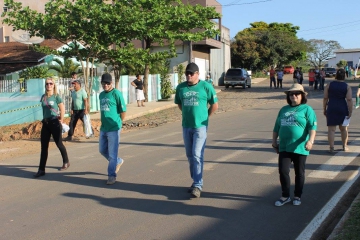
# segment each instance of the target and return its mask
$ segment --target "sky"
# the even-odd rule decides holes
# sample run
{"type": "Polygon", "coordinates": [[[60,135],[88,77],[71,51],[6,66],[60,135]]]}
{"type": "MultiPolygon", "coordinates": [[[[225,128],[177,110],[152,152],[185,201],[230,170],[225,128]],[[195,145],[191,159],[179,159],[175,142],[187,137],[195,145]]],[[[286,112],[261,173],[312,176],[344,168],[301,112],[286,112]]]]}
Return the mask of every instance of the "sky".
{"type": "Polygon", "coordinates": [[[263,21],[269,24],[273,22],[284,23],[291,23],[296,26],[300,27],[297,36],[306,40],[314,39],[333,40],[338,41],[344,49],[360,48],[360,0],[348,0],[344,1],[334,0],[217,0],[222,6],[222,25],[230,29],[230,35],[231,39],[240,31],[246,28],[250,27],[250,23],[254,22],[263,21]]]}

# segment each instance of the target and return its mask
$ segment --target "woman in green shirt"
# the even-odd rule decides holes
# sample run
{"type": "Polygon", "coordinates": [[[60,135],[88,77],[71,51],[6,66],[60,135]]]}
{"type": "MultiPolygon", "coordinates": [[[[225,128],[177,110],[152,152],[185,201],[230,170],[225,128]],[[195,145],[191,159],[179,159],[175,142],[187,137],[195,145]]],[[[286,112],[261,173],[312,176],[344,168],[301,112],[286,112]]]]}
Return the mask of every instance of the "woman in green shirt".
{"type": "Polygon", "coordinates": [[[52,78],[47,78],[45,81],[45,94],[41,98],[40,102],[41,102],[43,112],[43,116],[41,134],[40,141],[41,139],[41,149],[40,162],[38,172],[33,177],[37,178],[45,175],[45,168],[48,156],[48,149],[51,136],[53,137],[54,141],[59,149],[63,159],[63,166],[59,169],[60,171],[68,169],[70,165],[66,149],[62,141],[62,126],[65,110],[65,108],[61,98],[57,93],[56,85],[52,78]]]}
{"type": "Polygon", "coordinates": [[[281,108],[278,114],[273,131],[272,146],[279,155],[278,164],[282,192],[282,196],[279,200],[275,202],[275,206],[281,206],[291,201],[290,194],[290,179],[289,175],[291,162],[293,162],[295,171],[295,187],[293,205],[297,206],[301,204],[301,198],[305,177],[305,164],[307,156],[312,148],[314,142],[317,126],[316,115],[314,111],[307,103],[306,93],[302,85],[295,83],[290,89],[285,92],[288,105],[281,108]],[[279,137],[279,143],[276,141],[279,137]]]}

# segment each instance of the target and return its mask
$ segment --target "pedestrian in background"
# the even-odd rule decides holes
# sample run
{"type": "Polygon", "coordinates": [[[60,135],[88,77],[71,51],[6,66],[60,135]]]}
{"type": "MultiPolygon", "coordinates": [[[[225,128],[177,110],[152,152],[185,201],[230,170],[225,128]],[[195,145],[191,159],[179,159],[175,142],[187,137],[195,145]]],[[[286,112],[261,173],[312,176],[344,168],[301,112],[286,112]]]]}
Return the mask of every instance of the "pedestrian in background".
{"type": "Polygon", "coordinates": [[[300,81],[300,76],[299,69],[297,66],[295,70],[294,69],[293,78],[293,82],[295,83],[299,83],[300,81]]]}
{"type": "Polygon", "coordinates": [[[218,99],[214,88],[209,84],[204,81],[199,81],[199,67],[194,63],[189,63],[186,68],[185,73],[187,81],[179,84],[176,89],[175,99],[174,101],[182,112],[182,116],[183,138],[185,147],[186,155],[188,159],[190,171],[190,175],[193,181],[189,189],[189,191],[193,197],[200,197],[203,185],[203,176],[204,152],[207,136],[207,131],[209,118],[218,108],[218,99]]]}
{"type": "Polygon", "coordinates": [[[208,75],[207,73],[205,81],[212,85],[213,86],[214,86],[213,81],[210,77],[209,73],[208,75]]]}
{"type": "Polygon", "coordinates": [[[321,75],[319,70],[318,67],[315,67],[315,77],[314,86],[314,90],[319,90],[319,84],[321,80],[321,75]]]}
{"type": "Polygon", "coordinates": [[[300,67],[299,70],[300,78],[299,83],[302,84],[303,82],[303,74],[302,67],[300,67]]]}
{"type": "Polygon", "coordinates": [[[326,74],[324,68],[322,68],[320,72],[320,87],[319,89],[323,91],[324,90],[325,80],[326,74]]]}
{"type": "Polygon", "coordinates": [[[295,172],[295,185],[293,205],[297,206],[301,204],[301,199],[305,178],[305,163],[311,149],[312,149],[316,133],[317,125],[316,115],[314,111],[307,103],[306,93],[302,85],[295,83],[290,89],[285,92],[288,105],[281,108],[278,114],[273,131],[272,142],[272,146],[279,155],[278,160],[278,165],[282,194],[281,198],[275,202],[275,206],[282,206],[291,201],[290,192],[290,177],[289,175],[291,162],[293,163],[295,172]],[[279,137],[279,143],[276,141],[279,137]]]}
{"type": "Polygon", "coordinates": [[[356,94],[356,98],[355,109],[359,108],[360,102],[360,85],[359,83],[358,89],[356,94]]]}
{"type": "Polygon", "coordinates": [[[284,73],[282,69],[280,68],[277,72],[277,87],[275,88],[282,88],[282,84],[284,73]]]}
{"type": "Polygon", "coordinates": [[[331,82],[326,86],[324,91],[323,106],[323,112],[326,117],[327,121],[328,131],[328,140],[330,147],[329,153],[335,153],[334,146],[334,141],[336,126],[340,126],[339,127],[341,134],[341,138],[343,145],[343,151],[348,151],[349,149],[347,145],[348,139],[348,131],[347,126],[342,126],[345,119],[350,119],[352,112],[353,103],[352,102],[352,93],[351,88],[348,84],[344,82],[346,73],[344,69],[338,69],[336,73],[335,80],[331,82]]]}
{"type": "Polygon", "coordinates": [[[84,117],[89,111],[88,96],[85,90],[86,89],[81,88],[81,83],[79,80],[75,80],[73,81],[72,82],[73,90],[71,93],[71,100],[72,98],[71,107],[71,118],[69,126],[70,128],[68,134],[68,136],[63,140],[68,141],[72,141],[72,137],[78,121],[80,119],[84,125],[84,117]]]}
{"type": "Polygon", "coordinates": [[[349,74],[349,67],[347,64],[345,67],[346,78],[348,78],[349,74]]]}
{"type": "Polygon", "coordinates": [[[273,84],[275,89],[276,86],[275,75],[276,73],[273,66],[272,68],[271,66],[270,73],[270,87],[271,89],[273,84]]]}
{"type": "Polygon", "coordinates": [[[74,89],[73,85],[72,84],[73,81],[78,80],[77,73],[76,72],[72,72],[71,75],[71,81],[68,83],[70,83],[69,87],[69,91],[71,91],[71,93],[74,89]]]}
{"type": "Polygon", "coordinates": [[[62,142],[62,125],[64,117],[65,109],[63,102],[61,98],[57,92],[57,88],[55,82],[52,78],[47,78],[45,81],[45,94],[42,96],[40,101],[41,103],[43,115],[42,125],[40,139],[41,143],[41,147],[40,162],[38,171],[33,177],[37,178],[45,175],[45,169],[48,156],[48,149],[51,135],[56,145],[60,151],[63,161],[63,166],[58,170],[62,171],[68,169],[70,166],[70,164],[65,146],[62,142]]]}
{"type": "Polygon", "coordinates": [[[131,82],[131,85],[135,87],[136,98],[138,107],[145,107],[144,102],[145,99],[143,89],[143,83],[142,79],[141,79],[139,74],[137,74],[135,80],[131,82]]]}
{"type": "Polygon", "coordinates": [[[308,74],[309,82],[309,89],[312,90],[314,89],[315,75],[315,73],[313,69],[310,69],[308,74]]]}
{"type": "Polygon", "coordinates": [[[125,118],[126,106],[122,93],[116,89],[112,85],[112,76],[108,73],[104,73],[101,77],[101,84],[104,91],[100,93],[99,98],[100,102],[101,124],[99,139],[99,151],[108,161],[108,180],[106,184],[110,185],[115,183],[116,181],[117,174],[124,160],[118,157],[118,152],[120,141],[120,134],[123,122],[125,118]]]}

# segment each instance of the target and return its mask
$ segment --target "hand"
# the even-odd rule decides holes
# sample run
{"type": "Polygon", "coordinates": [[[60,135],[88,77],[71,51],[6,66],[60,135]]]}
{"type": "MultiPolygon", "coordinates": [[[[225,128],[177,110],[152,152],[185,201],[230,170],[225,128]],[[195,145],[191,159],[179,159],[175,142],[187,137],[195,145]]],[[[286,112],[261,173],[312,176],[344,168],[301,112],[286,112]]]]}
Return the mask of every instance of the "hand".
{"type": "Polygon", "coordinates": [[[72,111],[71,109],[70,114],[73,115],[73,110],[72,111]]]}
{"type": "Polygon", "coordinates": [[[278,155],[279,153],[279,146],[276,142],[275,145],[273,142],[272,146],[276,152],[278,155]]]}
{"type": "Polygon", "coordinates": [[[352,114],[353,113],[349,113],[349,115],[345,117],[348,119],[350,119],[352,114]]]}
{"type": "Polygon", "coordinates": [[[308,141],[307,142],[305,146],[305,148],[308,152],[309,151],[312,149],[313,144],[310,140],[308,141]]]}
{"type": "Polygon", "coordinates": [[[323,110],[323,113],[326,117],[326,110],[323,110]]]}

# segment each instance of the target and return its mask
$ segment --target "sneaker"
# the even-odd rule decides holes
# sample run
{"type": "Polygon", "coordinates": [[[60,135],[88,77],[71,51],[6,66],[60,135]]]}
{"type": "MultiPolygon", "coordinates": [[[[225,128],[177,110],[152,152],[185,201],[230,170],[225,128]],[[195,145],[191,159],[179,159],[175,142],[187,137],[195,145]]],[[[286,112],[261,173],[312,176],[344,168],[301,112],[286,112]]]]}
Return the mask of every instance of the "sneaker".
{"type": "Polygon", "coordinates": [[[124,163],[124,161],[122,158],[122,162],[118,164],[117,164],[116,168],[115,173],[118,173],[122,164],[124,163]]]}
{"type": "Polygon", "coordinates": [[[72,136],[67,136],[67,137],[62,140],[66,141],[72,141],[72,136]]]}
{"type": "Polygon", "coordinates": [[[275,202],[275,206],[279,207],[282,206],[287,203],[291,201],[291,199],[289,196],[287,199],[283,200],[281,198],[275,202]]]}
{"type": "Polygon", "coordinates": [[[110,176],[108,179],[107,183],[105,184],[110,185],[111,185],[115,183],[116,181],[116,177],[110,176]]]}
{"type": "Polygon", "coordinates": [[[195,187],[194,187],[191,193],[192,196],[198,198],[199,198],[201,194],[201,190],[199,188],[195,187]]]}
{"type": "Polygon", "coordinates": [[[293,203],[294,206],[297,206],[301,205],[301,199],[299,198],[294,198],[293,203]]]}

